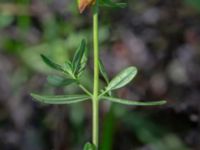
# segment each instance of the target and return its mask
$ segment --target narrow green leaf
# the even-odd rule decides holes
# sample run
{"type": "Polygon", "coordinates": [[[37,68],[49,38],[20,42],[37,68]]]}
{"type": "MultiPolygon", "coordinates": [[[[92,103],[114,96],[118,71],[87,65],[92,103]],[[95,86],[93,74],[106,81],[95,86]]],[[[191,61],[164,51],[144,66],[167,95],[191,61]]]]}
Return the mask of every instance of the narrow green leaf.
{"type": "Polygon", "coordinates": [[[84,149],[85,150],[96,150],[96,149],[95,145],[88,142],[88,143],[85,144],[84,149]]]}
{"type": "Polygon", "coordinates": [[[76,80],[72,79],[68,79],[58,76],[48,76],[47,80],[49,84],[53,85],[54,86],[59,86],[57,87],[62,86],[66,86],[76,82],[76,80]]]}
{"type": "Polygon", "coordinates": [[[41,55],[41,56],[43,60],[47,65],[53,69],[60,71],[64,71],[62,66],[53,62],[53,61],[44,55],[41,55]]]}
{"type": "Polygon", "coordinates": [[[76,51],[72,61],[73,70],[74,74],[76,74],[80,68],[81,64],[81,61],[84,55],[84,54],[86,47],[86,41],[87,40],[83,39],[79,47],[76,51]]]}
{"type": "Polygon", "coordinates": [[[64,63],[64,67],[63,67],[65,71],[66,72],[71,75],[72,73],[73,75],[72,64],[70,61],[67,61],[64,63]]]}
{"type": "Polygon", "coordinates": [[[114,8],[123,8],[127,7],[127,4],[125,3],[121,3],[113,2],[110,0],[100,0],[100,6],[114,8]]]}
{"type": "Polygon", "coordinates": [[[78,68],[78,72],[77,73],[78,77],[80,77],[85,69],[87,64],[88,58],[88,49],[86,48],[83,56],[81,60],[80,67],[78,68]]]}
{"type": "Polygon", "coordinates": [[[105,68],[100,58],[99,61],[99,68],[100,72],[107,84],[109,84],[109,79],[105,68]]]}
{"type": "Polygon", "coordinates": [[[37,101],[48,104],[70,104],[84,101],[90,99],[90,97],[86,95],[55,95],[57,96],[51,95],[53,96],[47,95],[40,95],[32,93],[31,96],[37,101]]]}
{"type": "MultiPolygon", "coordinates": [[[[99,68],[100,72],[107,84],[108,85],[109,84],[109,80],[108,75],[104,66],[100,58],[99,61],[99,68]]],[[[111,96],[112,96],[112,92],[110,91],[108,91],[108,95],[111,96]]],[[[103,90],[102,91],[103,93],[103,90]]]]}
{"type": "Polygon", "coordinates": [[[101,97],[106,100],[108,100],[112,102],[123,104],[128,105],[143,106],[151,106],[162,105],[166,103],[166,101],[164,100],[160,101],[148,102],[142,102],[129,100],[118,98],[111,97],[105,96],[101,97]]]}
{"type": "Polygon", "coordinates": [[[116,77],[112,79],[108,86],[106,87],[106,91],[108,91],[118,89],[124,86],[130,82],[136,75],[137,73],[137,69],[134,67],[130,67],[120,72],[116,77]]]}

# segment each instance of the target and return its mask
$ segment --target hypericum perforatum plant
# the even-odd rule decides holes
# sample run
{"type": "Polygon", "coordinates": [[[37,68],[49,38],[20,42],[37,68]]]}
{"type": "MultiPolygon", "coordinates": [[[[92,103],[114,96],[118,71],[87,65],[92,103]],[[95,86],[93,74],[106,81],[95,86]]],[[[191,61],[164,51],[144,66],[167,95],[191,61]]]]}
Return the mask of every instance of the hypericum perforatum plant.
{"type": "Polygon", "coordinates": [[[64,77],[58,76],[49,76],[47,81],[56,86],[67,86],[73,83],[77,85],[85,94],[69,95],[46,95],[30,94],[34,99],[40,102],[48,104],[69,104],[86,101],[87,100],[91,100],[92,104],[92,110],[93,114],[92,121],[93,119],[92,128],[92,142],[86,143],[83,150],[98,150],[98,143],[99,131],[98,133],[99,125],[99,102],[102,100],[107,100],[111,102],[123,104],[127,105],[142,106],[148,106],[161,105],[167,102],[166,101],[146,102],[135,101],[129,100],[113,97],[111,92],[118,89],[123,87],[129,83],[136,76],[137,72],[137,68],[132,66],[127,68],[122,71],[111,80],[109,79],[102,61],[99,56],[99,30],[98,23],[99,7],[107,7],[122,8],[127,5],[124,3],[119,3],[113,2],[109,0],[78,0],[78,4],[80,13],[81,13],[88,7],[92,7],[93,11],[93,44],[94,70],[93,91],[89,91],[81,82],[80,80],[86,67],[88,56],[87,48],[87,44],[85,39],[83,39],[79,47],[76,51],[72,60],[67,61],[61,65],[56,63],[46,56],[41,54],[41,56],[44,62],[50,67],[58,71],[63,73],[64,77]],[[104,79],[106,83],[106,87],[102,89],[99,89],[99,79],[100,73],[104,79]]]}

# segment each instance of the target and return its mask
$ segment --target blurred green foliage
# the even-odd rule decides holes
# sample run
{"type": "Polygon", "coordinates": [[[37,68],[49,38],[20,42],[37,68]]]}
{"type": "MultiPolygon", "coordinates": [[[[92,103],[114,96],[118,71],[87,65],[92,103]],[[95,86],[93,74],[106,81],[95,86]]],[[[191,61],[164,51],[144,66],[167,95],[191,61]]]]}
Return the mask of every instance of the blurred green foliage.
{"type": "Polygon", "coordinates": [[[7,27],[8,26],[13,22],[14,18],[14,16],[4,13],[0,13],[0,29],[3,28],[7,27]]]}
{"type": "Polygon", "coordinates": [[[184,0],[186,4],[188,4],[195,8],[199,11],[200,11],[200,1],[198,0],[184,0]]]}

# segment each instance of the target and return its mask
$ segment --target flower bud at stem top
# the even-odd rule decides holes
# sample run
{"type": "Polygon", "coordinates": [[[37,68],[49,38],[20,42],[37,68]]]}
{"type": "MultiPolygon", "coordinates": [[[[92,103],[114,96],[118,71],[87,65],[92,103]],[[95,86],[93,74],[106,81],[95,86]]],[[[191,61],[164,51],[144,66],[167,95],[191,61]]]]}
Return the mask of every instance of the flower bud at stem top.
{"type": "Polygon", "coordinates": [[[79,12],[81,13],[88,7],[94,4],[95,4],[96,0],[78,0],[78,4],[79,12]]]}

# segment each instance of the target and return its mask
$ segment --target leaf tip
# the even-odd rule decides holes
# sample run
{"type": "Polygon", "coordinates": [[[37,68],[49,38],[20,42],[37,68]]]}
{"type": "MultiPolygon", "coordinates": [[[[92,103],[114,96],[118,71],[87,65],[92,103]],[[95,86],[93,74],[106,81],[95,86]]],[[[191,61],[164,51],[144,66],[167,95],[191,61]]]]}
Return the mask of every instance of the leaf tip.
{"type": "Polygon", "coordinates": [[[45,63],[48,59],[44,54],[40,54],[40,56],[45,63]]]}
{"type": "Polygon", "coordinates": [[[42,59],[47,57],[43,54],[40,54],[40,56],[42,59]]]}
{"type": "Polygon", "coordinates": [[[83,38],[81,42],[82,44],[86,45],[87,41],[86,38],[83,38]]]}
{"type": "Polygon", "coordinates": [[[30,93],[31,98],[32,97],[35,97],[35,94],[34,93],[30,93]]]}
{"type": "Polygon", "coordinates": [[[161,100],[160,103],[160,105],[163,105],[167,103],[167,101],[165,100],[161,100]]]}
{"type": "Polygon", "coordinates": [[[37,94],[34,93],[30,93],[30,96],[35,100],[37,100],[37,94]]]}

